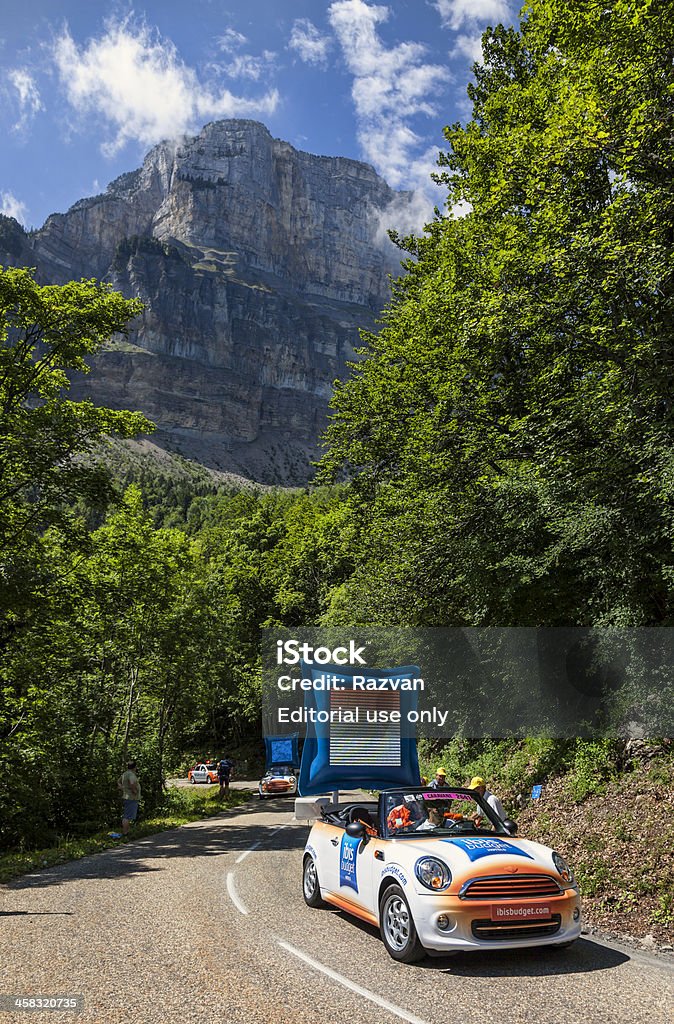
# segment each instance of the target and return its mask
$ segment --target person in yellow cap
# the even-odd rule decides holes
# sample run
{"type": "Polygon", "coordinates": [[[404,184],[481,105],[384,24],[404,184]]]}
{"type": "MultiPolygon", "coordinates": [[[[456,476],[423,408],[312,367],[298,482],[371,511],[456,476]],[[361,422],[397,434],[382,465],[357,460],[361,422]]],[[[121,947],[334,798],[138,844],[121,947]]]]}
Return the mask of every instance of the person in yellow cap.
{"type": "Polygon", "coordinates": [[[440,767],[436,769],[435,776],[429,786],[430,789],[441,790],[446,788],[446,772],[444,768],[440,767]]]}
{"type": "Polygon", "coordinates": [[[506,819],[506,813],[500,798],[488,790],[484,778],[475,775],[471,780],[468,788],[477,792],[502,821],[506,819]]]}

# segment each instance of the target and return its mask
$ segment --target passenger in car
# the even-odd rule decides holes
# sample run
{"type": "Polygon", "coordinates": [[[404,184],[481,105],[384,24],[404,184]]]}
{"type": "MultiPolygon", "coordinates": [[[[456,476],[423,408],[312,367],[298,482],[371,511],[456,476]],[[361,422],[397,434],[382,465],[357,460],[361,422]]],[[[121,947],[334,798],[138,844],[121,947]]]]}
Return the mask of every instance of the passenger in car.
{"type": "Polygon", "coordinates": [[[394,807],[389,813],[387,817],[387,828],[391,831],[398,831],[410,827],[414,827],[421,823],[425,820],[426,816],[425,812],[416,800],[409,797],[405,797],[404,802],[394,807]]]}

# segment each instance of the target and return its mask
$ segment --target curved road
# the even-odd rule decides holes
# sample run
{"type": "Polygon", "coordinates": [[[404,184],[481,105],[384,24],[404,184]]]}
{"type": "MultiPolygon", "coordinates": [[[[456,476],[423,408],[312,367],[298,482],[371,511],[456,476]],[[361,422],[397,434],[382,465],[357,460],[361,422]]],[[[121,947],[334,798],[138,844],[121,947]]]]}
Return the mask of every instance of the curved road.
{"type": "MultiPolygon", "coordinates": [[[[79,861],[36,873],[0,889],[0,995],[83,995],[85,1009],[77,1018],[70,1012],[49,1013],[49,1020],[136,1024],[257,1024],[335,1024],[365,1018],[369,1024],[443,1024],[457,1017],[464,1024],[489,1024],[497,1020],[537,1024],[671,1024],[674,1015],[674,963],[583,938],[567,951],[541,950],[458,955],[448,959],[428,959],[415,966],[397,965],[387,955],[375,929],[333,910],[309,910],[301,896],[301,854],[309,828],[292,820],[292,800],[256,802],[225,815],[141,840],[79,861]]],[[[42,1021],[46,1013],[0,1013],[0,1020],[42,1021]]]]}

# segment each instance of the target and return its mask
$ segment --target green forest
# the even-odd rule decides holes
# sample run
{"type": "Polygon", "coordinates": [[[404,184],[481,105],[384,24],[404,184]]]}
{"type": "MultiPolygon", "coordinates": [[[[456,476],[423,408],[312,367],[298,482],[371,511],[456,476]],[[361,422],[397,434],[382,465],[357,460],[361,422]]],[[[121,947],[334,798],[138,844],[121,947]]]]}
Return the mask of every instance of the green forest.
{"type": "MultiPolygon", "coordinates": [[[[404,266],[375,334],[366,333],[348,379],[337,383],[317,477],[305,490],[235,489],[126,470],[105,454],[108,441],[152,432],[141,413],[113,411],[68,399],[68,381],[106,341],[123,335],[141,307],[92,280],[40,287],[29,269],[3,269],[0,283],[0,847],[27,848],[94,831],[118,817],[116,779],[127,756],[138,760],[146,809],[161,804],[164,780],[188,752],[259,739],[259,629],[267,625],[543,626],[670,626],[674,624],[673,518],[674,108],[672,5],[651,0],[531,0],[518,27],[489,29],[468,92],[474,110],[468,123],[448,125],[437,171],[438,210],[420,236],[397,237],[404,266]]],[[[571,742],[520,746],[522,766],[576,764],[579,801],[613,770],[607,747],[571,742]]],[[[447,749],[455,768],[503,764],[513,743],[447,749]]]]}

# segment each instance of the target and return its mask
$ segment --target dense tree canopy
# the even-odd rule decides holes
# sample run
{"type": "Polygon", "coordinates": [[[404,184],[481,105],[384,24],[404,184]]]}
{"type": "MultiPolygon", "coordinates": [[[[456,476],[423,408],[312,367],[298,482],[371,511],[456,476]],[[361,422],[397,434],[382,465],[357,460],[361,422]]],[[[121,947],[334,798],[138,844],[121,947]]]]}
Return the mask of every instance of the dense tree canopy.
{"type": "Polygon", "coordinates": [[[475,67],[472,121],[445,129],[450,150],[442,156],[439,180],[448,187],[448,214],[437,218],[422,237],[402,240],[415,259],[408,261],[379,335],[366,337],[365,357],[336,395],[325,466],[332,474],[345,467],[376,511],[373,532],[396,556],[379,567],[373,589],[389,588],[404,563],[405,592],[389,614],[397,621],[492,623],[660,624],[671,620],[672,434],[672,286],[674,211],[671,134],[674,121],[672,6],[644,0],[609,4],[540,0],[527,7],[520,31],[499,27],[484,36],[484,63],[475,67]],[[460,202],[471,206],[463,218],[450,213],[460,202]]]}
{"type": "Polygon", "coordinates": [[[152,428],[141,414],[98,408],[88,401],[74,402],[64,397],[71,371],[87,372],[85,356],[94,352],[114,334],[126,331],[127,323],[141,311],[141,303],[129,300],[92,281],[72,282],[62,287],[37,285],[30,271],[12,268],[0,273],[0,581],[0,644],[4,630],[15,628],[36,589],[41,587],[42,562],[39,539],[44,528],[56,524],[70,536],[75,546],[84,538],[78,500],[104,508],[111,496],[109,476],[96,464],[81,459],[101,437],[115,434],[125,438],[152,428]]]}
{"type": "Polygon", "coordinates": [[[123,332],[142,306],[92,281],[72,282],[62,287],[37,285],[30,271],[21,269],[0,270],[0,659],[0,762],[3,780],[0,795],[0,814],[10,835],[26,806],[22,801],[36,779],[43,783],[37,803],[43,819],[51,786],[42,771],[35,773],[59,735],[67,746],[78,738],[76,689],[64,694],[60,672],[70,652],[58,627],[65,586],[90,546],[85,511],[105,508],[113,494],[109,473],[85,457],[104,435],[127,437],[152,427],[142,415],[132,412],[118,412],[67,399],[71,371],[87,372],[86,358],[114,334],[123,332]]]}

